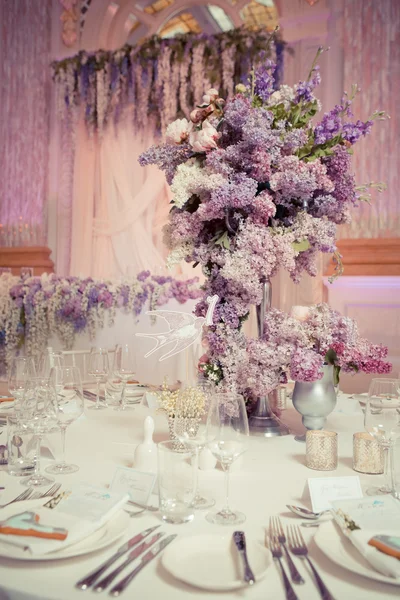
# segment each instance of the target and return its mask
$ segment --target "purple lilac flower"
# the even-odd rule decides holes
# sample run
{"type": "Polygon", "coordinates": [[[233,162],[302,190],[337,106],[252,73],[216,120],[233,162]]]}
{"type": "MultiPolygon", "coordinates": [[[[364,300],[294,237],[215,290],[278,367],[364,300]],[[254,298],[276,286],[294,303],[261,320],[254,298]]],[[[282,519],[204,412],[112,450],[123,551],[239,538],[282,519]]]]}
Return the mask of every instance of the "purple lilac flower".
{"type": "Polygon", "coordinates": [[[321,83],[321,77],[319,71],[319,67],[320,66],[316,65],[313,70],[312,77],[307,81],[302,81],[297,84],[295,102],[297,103],[301,101],[310,102],[314,100],[313,89],[314,91],[315,87],[321,83]]]}
{"type": "Polygon", "coordinates": [[[145,270],[145,271],[140,272],[137,276],[138,281],[144,282],[145,280],[149,278],[151,274],[149,270],[145,270]]]}
{"type": "Polygon", "coordinates": [[[164,171],[168,183],[171,184],[177,168],[179,165],[187,161],[189,157],[194,153],[188,144],[176,145],[165,144],[161,146],[153,146],[139,156],[139,163],[141,166],[145,166],[154,164],[164,171]]]}
{"type": "Polygon", "coordinates": [[[255,94],[260,97],[263,102],[267,102],[270,96],[274,91],[274,73],[276,68],[276,64],[268,59],[255,71],[255,94]]]}
{"type": "Polygon", "coordinates": [[[355,123],[344,123],[342,130],[342,137],[352,145],[358,141],[361,136],[365,136],[369,134],[371,130],[373,125],[372,121],[363,122],[359,120],[355,123]]]}
{"type": "Polygon", "coordinates": [[[336,105],[330,112],[325,114],[321,122],[315,126],[314,133],[315,144],[320,145],[324,144],[340,133],[342,126],[342,120],[340,114],[343,107],[336,105]]]}

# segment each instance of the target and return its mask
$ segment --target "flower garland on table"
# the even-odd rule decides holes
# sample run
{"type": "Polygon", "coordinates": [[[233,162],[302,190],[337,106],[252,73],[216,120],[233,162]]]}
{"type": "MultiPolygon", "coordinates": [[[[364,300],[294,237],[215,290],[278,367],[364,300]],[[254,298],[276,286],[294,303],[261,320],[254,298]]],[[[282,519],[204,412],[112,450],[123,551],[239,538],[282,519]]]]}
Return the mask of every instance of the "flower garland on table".
{"type": "MultiPolygon", "coordinates": [[[[360,138],[370,133],[374,119],[382,119],[385,113],[377,112],[367,121],[353,121],[351,109],[357,88],[314,125],[312,120],[322,106],[313,91],[321,81],[317,59],[324,50],[320,47],[307,79],[292,87],[283,84],[275,90],[276,65],[269,59],[251,74],[248,85],[241,84],[236,87],[236,95],[225,103],[216,89],[210,89],[203,98],[203,103],[190,114],[190,121],[183,119],[170,124],[166,133],[166,144],[148,149],[139,159],[142,165],[155,164],[164,170],[174,196],[168,224],[165,228],[165,241],[171,251],[170,264],[182,260],[201,264],[206,279],[203,301],[196,306],[197,316],[205,316],[207,296],[218,295],[220,299],[204,340],[208,353],[200,359],[203,373],[221,385],[239,391],[249,398],[270,393],[289,372],[299,380],[309,381],[320,377],[323,358],[305,329],[294,327],[295,321],[279,311],[269,311],[266,317],[264,334],[260,340],[247,339],[241,327],[252,305],[259,305],[262,297],[262,282],[269,280],[281,268],[285,268],[296,283],[304,272],[317,275],[316,258],[319,252],[335,253],[340,273],[341,263],[336,248],[336,226],[350,221],[350,208],[367,197],[366,187],[357,188],[350,167],[352,147],[360,138]]],[[[358,367],[385,373],[389,367],[379,361],[386,353],[354,336],[353,355],[349,349],[350,337],[339,337],[333,346],[341,367],[354,364],[358,367]]],[[[321,309],[321,327],[326,327],[333,318],[329,309],[321,309]]],[[[355,331],[355,324],[343,321],[349,329],[355,331]]],[[[325,353],[328,348],[321,338],[320,346],[325,353]]],[[[339,328],[340,318],[335,316],[339,328]]]]}
{"type": "Polygon", "coordinates": [[[138,274],[136,278],[118,283],[103,281],[96,281],[90,278],[66,277],[45,274],[40,277],[19,278],[5,273],[0,278],[0,353],[7,363],[17,349],[24,344],[27,355],[35,355],[44,350],[51,335],[57,335],[66,349],[72,348],[77,334],[87,331],[93,339],[98,327],[104,327],[105,319],[112,326],[118,308],[137,317],[142,311],[147,302],[151,311],[167,303],[169,299],[174,298],[181,303],[202,296],[196,277],[182,282],[171,277],[153,276],[147,270],[138,274]]]}
{"type": "MultiPolygon", "coordinates": [[[[83,106],[86,123],[90,131],[101,131],[111,118],[118,119],[123,109],[129,106],[133,107],[133,123],[136,129],[142,130],[151,119],[157,129],[164,131],[167,123],[178,114],[188,116],[188,107],[200,101],[205,80],[229,93],[234,85],[246,77],[250,64],[257,61],[265,50],[269,34],[265,31],[250,31],[242,27],[214,35],[198,34],[187,34],[164,40],[156,35],[138,46],[127,45],[116,51],[100,50],[94,53],[83,51],[72,57],[52,63],[53,78],[57,86],[59,111],[63,117],[83,106]]],[[[284,43],[277,38],[267,49],[268,54],[277,60],[277,79],[282,76],[284,43]]]]}

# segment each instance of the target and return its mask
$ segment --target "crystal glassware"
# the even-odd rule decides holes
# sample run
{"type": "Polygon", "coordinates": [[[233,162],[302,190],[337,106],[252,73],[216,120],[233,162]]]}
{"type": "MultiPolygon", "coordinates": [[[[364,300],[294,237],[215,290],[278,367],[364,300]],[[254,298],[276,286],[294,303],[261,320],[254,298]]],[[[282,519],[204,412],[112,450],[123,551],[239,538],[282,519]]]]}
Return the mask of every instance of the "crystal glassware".
{"type": "Polygon", "coordinates": [[[126,386],[129,381],[134,379],[136,372],[136,361],[133,349],[130,345],[126,344],[122,345],[118,345],[115,350],[113,368],[113,372],[122,382],[120,401],[118,405],[113,408],[117,411],[122,411],[134,408],[131,406],[127,406],[125,400],[126,386]]]}
{"type": "Polygon", "coordinates": [[[160,510],[163,521],[173,524],[182,524],[193,520],[194,514],[193,501],[196,489],[197,455],[194,448],[177,449],[174,441],[161,442],[157,445],[158,461],[158,477],[160,510]]]}
{"type": "Polygon", "coordinates": [[[364,423],[366,431],[372,435],[383,449],[384,457],[384,483],[382,486],[369,488],[366,490],[367,495],[376,495],[393,493],[394,489],[394,466],[393,461],[394,453],[393,451],[396,441],[400,436],[400,381],[395,379],[374,378],[370,384],[366,406],[364,423]]]}
{"type": "Polygon", "coordinates": [[[225,480],[226,500],[225,505],[221,510],[211,512],[206,515],[206,520],[211,523],[226,525],[238,525],[244,522],[246,518],[243,513],[236,511],[232,511],[229,505],[229,481],[230,469],[233,463],[247,450],[249,439],[249,427],[246,409],[243,397],[233,393],[225,392],[227,393],[215,394],[214,398],[217,404],[217,429],[216,434],[213,440],[207,444],[212,453],[220,462],[221,466],[225,473],[225,480]]]}
{"type": "Polygon", "coordinates": [[[35,435],[37,443],[36,453],[35,468],[34,473],[28,478],[24,478],[21,482],[22,485],[29,487],[39,487],[48,485],[54,482],[54,478],[47,477],[41,473],[41,463],[40,458],[42,436],[57,429],[56,405],[57,401],[57,396],[55,388],[48,379],[40,378],[32,378],[27,381],[23,399],[19,419],[20,425],[25,427],[27,431],[31,432],[35,435]]]}
{"type": "MultiPolygon", "coordinates": [[[[183,388],[180,392],[176,404],[174,418],[172,419],[174,426],[174,433],[185,449],[187,447],[192,448],[196,451],[198,460],[200,452],[206,445],[217,436],[219,422],[217,408],[217,404],[213,396],[213,385],[207,382],[199,382],[196,386],[183,388]]],[[[215,503],[214,499],[206,497],[198,491],[198,471],[196,471],[196,494],[193,500],[193,507],[197,509],[204,509],[212,507],[215,503]]]]}
{"type": "Polygon", "coordinates": [[[96,403],[88,408],[94,410],[99,410],[107,408],[106,402],[102,403],[100,401],[100,383],[106,380],[109,373],[109,355],[107,349],[98,347],[99,348],[92,348],[90,353],[89,360],[88,374],[92,376],[96,381],[96,403]]]}
{"type": "Polygon", "coordinates": [[[54,367],[51,372],[50,379],[54,386],[57,392],[56,407],[56,419],[61,431],[62,441],[62,458],[60,462],[46,468],[46,472],[54,474],[68,474],[73,473],[79,470],[78,466],[74,464],[68,464],[65,460],[65,440],[67,427],[82,415],[84,407],[84,402],[83,391],[79,369],[76,367],[67,367],[54,367]]]}
{"type": "Polygon", "coordinates": [[[45,378],[49,378],[52,367],[60,367],[64,365],[64,358],[62,353],[57,351],[53,351],[53,349],[49,347],[40,357],[38,363],[37,372],[38,376],[45,378]]]}
{"type": "Polygon", "coordinates": [[[34,472],[35,468],[37,449],[37,440],[35,434],[29,424],[15,416],[10,415],[7,419],[7,440],[8,462],[8,471],[9,475],[21,477],[28,475],[34,472]]]}
{"type": "Polygon", "coordinates": [[[8,388],[10,393],[15,399],[15,412],[18,412],[20,404],[25,392],[27,381],[36,377],[36,371],[33,358],[29,357],[14,357],[11,361],[8,376],[8,388]]]}

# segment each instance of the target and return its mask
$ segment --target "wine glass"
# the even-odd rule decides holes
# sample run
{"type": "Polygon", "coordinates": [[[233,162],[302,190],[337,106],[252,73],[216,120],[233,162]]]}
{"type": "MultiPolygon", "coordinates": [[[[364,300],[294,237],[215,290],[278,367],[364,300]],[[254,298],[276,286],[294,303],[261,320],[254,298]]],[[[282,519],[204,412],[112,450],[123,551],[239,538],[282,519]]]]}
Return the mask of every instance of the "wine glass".
{"type": "Polygon", "coordinates": [[[373,487],[366,490],[367,495],[374,495],[389,494],[393,492],[394,488],[394,478],[393,449],[397,439],[400,435],[400,381],[395,379],[373,378],[369,388],[368,399],[365,409],[365,418],[364,422],[366,431],[372,435],[382,447],[384,455],[384,484],[380,487],[373,487]]]}
{"type": "Polygon", "coordinates": [[[38,367],[37,371],[39,376],[45,378],[50,378],[50,372],[53,367],[60,367],[64,365],[64,358],[61,352],[54,351],[49,347],[46,352],[41,355],[38,363],[38,367]]]}
{"type": "Polygon", "coordinates": [[[80,372],[77,367],[55,367],[51,370],[50,381],[54,386],[57,392],[56,405],[56,416],[57,422],[61,430],[62,442],[62,461],[46,468],[46,472],[54,474],[68,474],[73,473],[79,470],[78,466],[74,464],[67,464],[65,460],[65,442],[66,430],[68,426],[82,415],[84,407],[84,400],[80,372]]]}
{"type": "Polygon", "coordinates": [[[231,465],[247,450],[249,438],[249,429],[246,409],[243,397],[233,393],[228,392],[214,395],[217,406],[217,416],[218,422],[216,435],[214,439],[208,443],[208,447],[220,463],[225,473],[226,504],[221,510],[211,512],[206,515],[206,520],[211,523],[225,525],[238,525],[244,522],[247,517],[242,513],[237,511],[233,512],[230,508],[229,503],[229,478],[231,465]]]}
{"type": "MultiPolygon", "coordinates": [[[[213,385],[207,382],[199,382],[196,386],[184,388],[180,391],[176,403],[174,417],[174,433],[179,440],[184,446],[195,449],[197,458],[198,459],[200,452],[210,441],[214,440],[218,432],[219,421],[217,407],[217,403],[213,396],[213,385]]],[[[210,508],[215,504],[215,500],[204,496],[198,491],[198,472],[197,470],[196,483],[196,494],[191,505],[194,508],[201,509],[210,508]]]]}
{"type": "Polygon", "coordinates": [[[113,372],[122,382],[122,389],[119,404],[113,409],[117,411],[121,411],[134,408],[126,405],[125,400],[126,386],[127,382],[135,376],[136,372],[136,362],[133,349],[130,345],[126,344],[122,345],[117,345],[114,356],[113,372]]]}
{"type": "Polygon", "coordinates": [[[40,464],[41,442],[44,434],[52,432],[58,429],[57,424],[56,410],[57,396],[55,388],[47,378],[30,378],[26,383],[24,394],[21,404],[20,421],[27,429],[35,434],[37,445],[34,473],[28,478],[24,478],[21,482],[22,485],[29,487],[39,487],[48,485],[54,482],[54,478],[47,477],[41,473],[40,464]]]}
{"type": "Polygon", "coordinates": [[[24,395],[27,381],[31,380],[36,377],[36,372],[33,358],[29,357],[14,357],[11,362],[8,377],[8,390],[15,399],[15,410],[19,411],[19,406],[24,395]]]}
{"type": "Polygon", "coordinates": [[[98,347],[100,348],[92,348],[90,352],[88,374],[95,378],[97,386],[96,393],[96,404],[89,406],[89,409],[99,410],[107,408],[106,402],[102,403],[100,401],[100,383],[106,380],[109,372],[109,357],[107,349],[98,347]]]}

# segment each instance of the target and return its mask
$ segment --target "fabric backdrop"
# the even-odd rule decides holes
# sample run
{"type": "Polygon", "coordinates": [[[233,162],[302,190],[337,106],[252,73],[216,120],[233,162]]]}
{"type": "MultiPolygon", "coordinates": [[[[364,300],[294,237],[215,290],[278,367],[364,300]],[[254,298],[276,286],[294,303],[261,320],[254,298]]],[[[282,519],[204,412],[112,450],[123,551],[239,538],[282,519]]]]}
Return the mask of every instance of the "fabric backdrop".
{"type": "Polygon", "coordinates": [[[1,0],[0,5],[0,165],[1,170],[0,185],[0,224],[5,225],[15,225],[21,221],[39,229],[44,225],[47,200],[47,180],[49,137],[50,91],[50,70],[51,2],[32,0],[1,0]]]}

